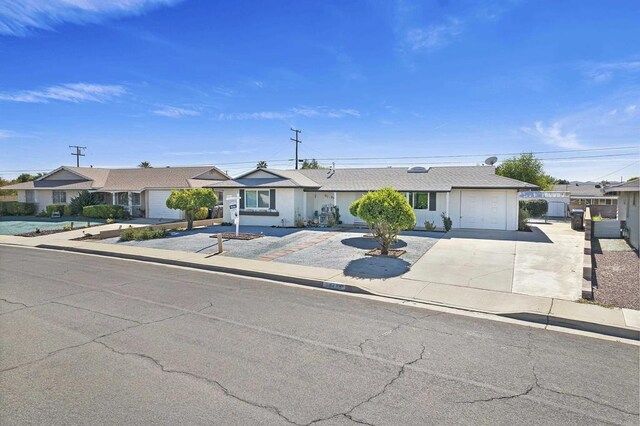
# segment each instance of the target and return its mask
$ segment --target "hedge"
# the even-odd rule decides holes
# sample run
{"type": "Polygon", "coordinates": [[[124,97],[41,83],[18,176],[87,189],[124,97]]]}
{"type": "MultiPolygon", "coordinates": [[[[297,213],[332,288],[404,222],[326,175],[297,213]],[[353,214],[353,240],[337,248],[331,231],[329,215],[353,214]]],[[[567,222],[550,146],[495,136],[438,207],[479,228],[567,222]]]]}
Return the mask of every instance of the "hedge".
{"type": "Polygon", "coordinates": [[[82,210],[82,216],[92,218],[96,218],[105,219],[110,218],[119,219],[124,218],[126,214],[124,208],[121,206],[115,205],[101,204],[103,205],[84,206],[82,210]]]}
{"type": "Polygon", "coordinates": [[[37,204],[35,203],[20,202],[14,201],[7,202],[0,202],[0,216],[28,216],[35,215],[37,211],[37,204]]]}
{"type": "Polygon", "coordinates": [[[60,216],[64,216],[65,214],[65,205],[47,205],[45,208],[47,215],[47,216],[51,216],[55,212],[59,212],[60,216]]]}
{"type": "Polygon", "coordinates": [[[128,241],[137,240],[137,241],[153,239],[162,238],[166,237],[168,234],[168,230],[161,228],[135,228],[129,227],[122,232],[120,237],[120,241],[128,241]]]}
{"type": "Polygon", "coordinates": [[[548,204],[547,200],[521,200],[519,203],[519,207],[524,210],[527,211],[530,217],[542,217],[547,214],[548,208],[548,204]]]}

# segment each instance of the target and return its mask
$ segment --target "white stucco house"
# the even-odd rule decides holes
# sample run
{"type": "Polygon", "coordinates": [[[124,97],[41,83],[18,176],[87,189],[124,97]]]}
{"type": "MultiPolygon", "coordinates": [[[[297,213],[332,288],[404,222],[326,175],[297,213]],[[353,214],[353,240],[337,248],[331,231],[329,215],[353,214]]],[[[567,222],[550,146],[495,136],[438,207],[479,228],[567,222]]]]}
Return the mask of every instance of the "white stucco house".
{"type": "Polygon", "coordinates": [[[620,220],[623,234],[630,244],[637,250],[639,249],[640,231],[640,180],[636,180],[604,188],[605,194],[618,196],[617,211],[617,219],[620,220]]]}
{"type": "Polygon", "coordinates": [[[133,217],[140,217],[170,219],[182,219],[182,211],[167,208],[165,202],[173,189],[199,188],[229,179],[228,175],[213,166],[189,167],[120,168],[74,167],[62,166],[34,181],[6,186],[2,189],[13,189],[17,191],[18,201],[36,203],[38,212],[44,210],[47,205],[66,205],[83,190],[88,190],[100,198],[102,203],[120,205],[129,211],[133,217]]]}
{"type": "Polygon", "coordinates": [[[349,206],[366,192],[386,187],[391,187],[405,194],[416,214],[417,222],[416,227],[423,227],[426,220],[432,222],[438,227],[442,227],[441,213],[451,217],[454,228],[518,230],[518,191],[537,189],[535,185],[496,175],[493,166],[461,166],[463,167],[363,168],[296,170],[256,169],[229,180],[220,181],[205,185],[223,193],[225,222],[233,221],[227,196],[240,195],[240,224],[266,226],[293,226],[297,217],[311,222],[322,215],[323,207],[337,206],[342,224],[358,224],[359,219],[350,215],[349,206]]]}

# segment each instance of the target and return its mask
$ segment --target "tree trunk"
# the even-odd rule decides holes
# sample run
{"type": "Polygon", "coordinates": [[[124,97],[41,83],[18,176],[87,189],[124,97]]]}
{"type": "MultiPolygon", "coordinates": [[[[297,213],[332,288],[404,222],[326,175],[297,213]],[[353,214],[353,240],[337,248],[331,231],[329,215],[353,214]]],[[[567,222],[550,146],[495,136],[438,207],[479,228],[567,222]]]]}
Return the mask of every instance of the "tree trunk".
{"type": "Polygon", "coordinates": [[[388,255],[388,254],[390,243],[388,240],[384,239],[382,240],[381,249],[381,255],[388,255]]]}
{"type": "Polygon", "coordinates": [[[188,211],[187,213],[186,211],[187,226],[187,230],[192,230],[193,226],[194,218],[194,214],[192,211],[188,211]]]}

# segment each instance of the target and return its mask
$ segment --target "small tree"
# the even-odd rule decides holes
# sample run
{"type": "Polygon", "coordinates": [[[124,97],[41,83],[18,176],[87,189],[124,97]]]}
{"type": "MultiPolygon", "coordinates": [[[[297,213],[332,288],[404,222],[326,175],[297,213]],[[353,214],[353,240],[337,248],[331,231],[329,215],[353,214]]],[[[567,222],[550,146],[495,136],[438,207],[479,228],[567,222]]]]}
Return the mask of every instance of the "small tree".
{"type": "Polygon", "coordinates": [[[301,169],[322,169],[323,167],[319,165],[318,161],[315,159],[307,160],[309,159],[304,159],[301,166],[301,169]]]}
{"type": "Polygon", "coordinates": [[[204,207],[208,208],[214,206],[217,202],[217,198],[213,190],[202,188],[193,188],[195,189],[173,190],[171,194],[167,199],[166,206],[171,209],[181,210],[185,212],[187,223],[187,229],[190,230],[193,228],[193,223],[196,213],[200,208],[204,207]]]}
{"type": "Polygon", "coordinates": [[[268,165],[266,161],[265,160],[261,160],[257,163],[256,168],[259,169],[264,169],[268,168],[268,165]]]}
{"type": "Polygon", "coordinates": [[[143,161],[139,163],[138,167],[141,168],[150,168],[152,167],[150,162],[146,161],[143,161]]]}
{"type": "Polygon", "coordinates": [[[361,218],[368,224],[380,246],[382,255],[387,255],[391,244],[397,241],[397,237],[400,231],[412,228],[416,222],[416,217],[414,212],[404,195],[397,191],[391,188],[384,188],[379,190],[367,193],[350,206],[350,213],[361,218]]]}
{"type": "Polygon", "coordinates": [[[95,195],[86,190],[82,190],[76,197],[72,198],[68,206],[71,215],[81,215],[85,206],[89,206],[98,204],[95,195]]]}
{"type": "Polygon", "coordinates": [[[541,160],[537,158],[531,153],[525,153],[518,157],[514,157],[506,160],[496,168],[496,174],[502,176],[507,177],[536,185],[543,190],[552,190],[555,179],[544,173],[543,164],[541,160]]]}

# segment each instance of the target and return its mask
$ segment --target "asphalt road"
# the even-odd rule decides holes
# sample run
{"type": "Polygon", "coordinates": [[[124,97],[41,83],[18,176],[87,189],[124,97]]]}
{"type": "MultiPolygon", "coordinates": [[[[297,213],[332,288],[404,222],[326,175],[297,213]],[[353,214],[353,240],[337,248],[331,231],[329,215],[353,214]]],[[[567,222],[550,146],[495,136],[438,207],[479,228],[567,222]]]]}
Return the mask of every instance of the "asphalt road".
{"type": "Polygon", "coordinates": [[[32,249],[0,247],[0,422],[4,424],[316,424],[323,425],[374,424],[639,424],[639,350],[636,346],[575,335],[261,281],[128,261],[32,249]]]}

